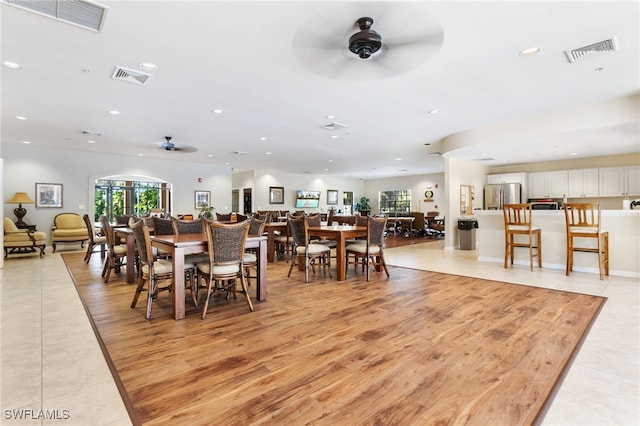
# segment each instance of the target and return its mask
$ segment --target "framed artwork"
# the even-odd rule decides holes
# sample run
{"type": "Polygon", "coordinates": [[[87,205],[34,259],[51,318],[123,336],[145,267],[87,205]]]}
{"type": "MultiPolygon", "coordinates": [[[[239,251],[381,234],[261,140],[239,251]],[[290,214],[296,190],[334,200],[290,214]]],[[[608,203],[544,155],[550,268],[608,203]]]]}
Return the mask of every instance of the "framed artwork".
{"type": "Polygon", "coordinates": [[[210,207],[210,191],[197,191],[196,189],[194,198],[195,200],[195,207],[196,209],[200,209],[210,207]]]}
{"type": "Polygon", "coordinates": [[[63,208],[63,185],[55,183],[35,183],[36,201],[36,208],[63,208]]]}
{"type": "Polygon", "coordinates": [[[327,204],[330,205],[337,205],[338,203],[338,190],[327,190],[327,204]]]}
{"type": "Polygon", "coordinates": [[[272,204],[284,204],[284,187],[270,187],[269,190],[269,203],[272,204]]]}

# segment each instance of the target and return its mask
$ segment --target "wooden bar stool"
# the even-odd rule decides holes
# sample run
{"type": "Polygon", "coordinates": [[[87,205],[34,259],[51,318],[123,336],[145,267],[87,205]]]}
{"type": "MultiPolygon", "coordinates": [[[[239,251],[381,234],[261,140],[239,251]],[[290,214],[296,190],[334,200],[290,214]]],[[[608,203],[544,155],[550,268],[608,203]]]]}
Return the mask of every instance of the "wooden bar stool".
{"type": "Polygon", "coordinates": [[[573,267],[573,252],[590,252],[598,254],[598,258],[600,279],[603,280],[604,275],[609,275],[609,267],[608,232],[601,229],[601,212],[600,203],[564,203],[563,208],[565,213],[567,242],[566,271],[566,276],[570,275],[573,267]],[[574,238],[594,238],[596,241],[596,247],[574,246],[574,238]]]}
{"type": "Polygon", "coordinates": [[[503,209],[505,230],[505,251],[504,268],[508,268],[508,262],[510,257],[510,263],[514,264],[514,249],[517,247],[525,247],[529,249],[530,270],[533,271],[533,258],[538,257],[538,266],[542,268],[542,252],[541,231],[539,227],[532,226],[531,212],[532,214],[531,203],[521,203],[519,204],[507,204],[503,205],[503,209]],[[525,244],[524,242],[516,243],[514,237],[517,235],[525,235],[529,238],[525,244]],[[536,239],[534,246],[534,235],[536,239]]]}

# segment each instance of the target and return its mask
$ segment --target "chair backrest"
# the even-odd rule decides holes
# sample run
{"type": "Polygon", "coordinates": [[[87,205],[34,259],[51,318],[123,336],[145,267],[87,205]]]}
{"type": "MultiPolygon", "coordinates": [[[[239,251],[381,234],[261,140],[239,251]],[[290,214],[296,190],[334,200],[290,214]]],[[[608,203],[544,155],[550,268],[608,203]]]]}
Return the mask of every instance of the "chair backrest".
{"type": "Polygon", "coordinates": [[[153,217],[153,226],[155,235],[174,235],[173,219],[168,219],[157,217],[153,217]]]}
{"type": "Polygon", "coordinates": [[[206,219],[202,218],[191,220],[184,220],[173,218],[172,219],[173,230],[174,234],[196,234],[205,232],[205,227],[206,219]]]}
{"type": "Polygon", "coordinates": [[[206,221],[206,230],[208,242],[208,248],[210,264],[215,265],[219,265],[237,263],[241,263],[244,255],[246,239],[248,234],[250,223],[249,221],[238,222],[229,224],[222,223],[215,221],[206,221]]]}
{"type": "Polygon", "coordinates": [[[110,223],[107,217],[103,215],[104,216],[100,216],[100,222],[103,232],[106,237],[107,245],[110,253],[113,253],[113,248],[115,237],[110,223]]]}
{"type": "Polygon", "coordinates": [[[55,216],[54,221],[54,226],[59,229],[71,229],[84,228],[85,224],[82,217],[75,213],[60,213],[55,216]]]}
{"type": "Polygon", "coordinates": [[[287,215],[288,228],[293,239],[294,246],[306,246],[308,242],[307,222],[305,215],[297,216],[287,215]]]}
{"type": "Polygon", "coordinates": [[[130,217],[133,217],[130,215],[117,215],[116,213],[115,217],[116,223],[119,224],[124,225],[128,225],[130,217]]]}
{"type": "Polygon", "coordinates": [[[333,224],[334,210],[330,210],[327,219],[327,223],[328,225],[332,225],[333,224]]]}
{"type": "Polygon", "coordinates": [[[237,213],[235,214],[236,220],[236,222],[241,222],[246,220],[250,217],[248,216],[243,214],[237,213]]]}
{"type": "MultiPolygon", "coordinates": [[[[137,246],[136,246],[140,261],[142,264],[147,265],[152,268],[154,260],[153,251],[151,245],[149,229],[145,222],[142,220],[137,220],[134,218],[130,218],[128,225],[131,229],[135,238],[137,246]]],[[[149,273],[153,273],[151,269],[149,273]]]]}
{"type": "Polygon", "coordinates": [[[358,226],[367,226],[369,222],[368,218],[370,217],[368,216],[357,215],[356,217],[355,215],[355,225],[358,226]]]}
{"type": "Polygon", "coordinates": [[[531,230],[532,226],[532,218],[531,220],[532,207],[532,203],[520,203],[516,204],[503,204],[503,213],[505,229],[505,232],[509,230],[531,230]]]}
{"type": "Polygon", "coordinates": [[[370,246],[375,245],[382,246],[383,244],[384,232],[386,228],[387,218],[385,217],[374,217],[370,216],[366,217],[368,230],[367,231],[367,241],[370,246]]]}
{"type": "Polygon", "coordinates": [[[4,232],[5,234],[13,232],[13,233],[22,232],[9,217],[4,217],[3,221],[4,227],[4,232]]]}
{"type": "Polygon", "coordinates": [[[90,244],[93,245],[94,243],[95,232],[93,224],[88,214],[84,214],[83,216],[83,220],[87,229],[90,244]]]}
{"type": "Polygon", "coordinates": [[[152,217],[166,218],[166,214],[164,210],[165,209],[151,209],[149,212],[149,216],[152,217]]]}
{"type": "Polygon", "coordinates": [[[307,222],[308,226],[313,227],[320,227],[322,223],[320,214],[312,214],[307,216],[307,222]]]}
{"type": "Polygon", "coordinates": [[[600,223],[601,221],[601,208],[600,203],[564,203],[563,207],[565,215],[566,227],[567,231],[576,232],[600,233],[601,229],[600,223]]]}
{"type": "Polygon", "coordinates": [[[250,220],[250,225],[248,235],[253,236],[261,236],[264,234],[264,230],[267,218],[266,214],[260,218],[256,217],[252,217],[250,220]]]}
{"type": "Polygon", "coordinates": [[[232,214],[230,213],[226,214],[220,213],[216,213],[216,220],[221,221],[231,221],[231,218],[232,214]]]}

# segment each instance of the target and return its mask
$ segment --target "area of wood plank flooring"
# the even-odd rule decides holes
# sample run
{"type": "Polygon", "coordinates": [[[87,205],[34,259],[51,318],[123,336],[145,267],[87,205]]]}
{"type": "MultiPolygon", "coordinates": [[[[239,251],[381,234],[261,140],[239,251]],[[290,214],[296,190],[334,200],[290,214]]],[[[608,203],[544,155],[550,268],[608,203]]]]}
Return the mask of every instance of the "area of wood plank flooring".
{"type": "Polygon", "coordinates": [[[135,287],[115,275],[109,284],[102,283],[100,258],[95,254],[90,265],[84,264],[81,253],[63,254],[120,386],[134,423],[147,425],[182,424],[370,424],[529,424],[536,421],[605,299],[599,297],[443,274],[390,267],[391,278],[375,271],[367,284],[362,272],[349,269],[347,281],[338,282],[317,272],[306,285],[303,273],[296,270],[287,279],[288,263],[281,261],[268,265],[268,301],[254,304],[255,312],[249,312],[243,300],[216,300],[203,321],[187,295],[187,318],[181,321],[172,320],[170,294],[162,293],[154,304],[150,322],[144,319],[144,302],[135,309],[129,308],[135,287]]]}

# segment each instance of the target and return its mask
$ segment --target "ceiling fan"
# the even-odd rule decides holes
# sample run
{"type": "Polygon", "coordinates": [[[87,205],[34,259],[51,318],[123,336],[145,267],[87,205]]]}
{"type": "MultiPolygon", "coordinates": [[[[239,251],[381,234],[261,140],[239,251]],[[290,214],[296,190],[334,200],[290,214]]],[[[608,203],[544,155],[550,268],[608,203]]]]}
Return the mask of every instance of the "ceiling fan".
{"type": "Polygon", "coordinates": [[[197,151],[197,148],[190,146],[184,146],[180,147],[176,146],[176,144],[172,142],[172,136],[165,136],[165,141],[160,144],[160,149],[165,150],[163,151],[180,152],[189,153],[197,151]]]}
{"type": "Polygon", "coordinates": [[[375,79],[393,76],[405,73],[423,64],[439,52],[444,39],[442,27],[428,12],[424,4],[378,2],[366,3],[354,2],[329,10],[323,14],[315,16],[298,30],[294,36],[292,48],[296,59],[304,66],[313,72],[331,78],[352,80],[375,79]]]}

